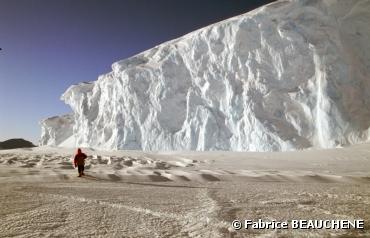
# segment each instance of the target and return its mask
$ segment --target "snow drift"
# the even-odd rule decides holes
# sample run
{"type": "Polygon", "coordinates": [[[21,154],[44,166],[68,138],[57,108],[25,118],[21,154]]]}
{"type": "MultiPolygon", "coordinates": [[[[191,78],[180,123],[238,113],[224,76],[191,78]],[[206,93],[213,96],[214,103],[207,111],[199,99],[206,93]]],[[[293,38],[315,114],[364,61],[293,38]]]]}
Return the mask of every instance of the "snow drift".
{"type": "Polygon", "coordinates": [[[370,0],[302,0],[298,1],[280,1],[264,6],[253,11],[212,25],[165,43],[132,57],[113,64],[111,73],[100,76],[97,81],[71,86],[61,97],[73,110],[72,116],[56,117],[43,120],[40,145],[74,145],[108,149],[171,150],[277,151],[292,150],[312,147],[327,148],[366,141],[369,137],[370,113],[370,0]]]}

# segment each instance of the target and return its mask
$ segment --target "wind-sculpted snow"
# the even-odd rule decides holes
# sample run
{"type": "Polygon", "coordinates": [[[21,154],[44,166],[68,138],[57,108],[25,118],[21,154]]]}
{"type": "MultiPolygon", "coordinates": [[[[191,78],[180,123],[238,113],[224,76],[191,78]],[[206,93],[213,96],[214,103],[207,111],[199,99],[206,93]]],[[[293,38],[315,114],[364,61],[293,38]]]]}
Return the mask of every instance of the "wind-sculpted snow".
{"type": "Polygon", "coordinates": [[[172,41],[167,42],[135,56],[113,64],[113,71],[99,77],[98,81],[71,86],[61,98],[72,107],[74,119],[69,123],[73,130],[66,130],[57,123],[49,123],[57,119],[46,119],[43,123],[42,145],[65,145],[72,141],[74,145],[108,149],[169,150],[221,150],[244,151],[279,151],[300,149],[312,147],[325,148],[356,143],[368,140],[370,121],[370,0],[345,0],[299,1],[276,2],[242,15],[209,26],[172,41]]]}

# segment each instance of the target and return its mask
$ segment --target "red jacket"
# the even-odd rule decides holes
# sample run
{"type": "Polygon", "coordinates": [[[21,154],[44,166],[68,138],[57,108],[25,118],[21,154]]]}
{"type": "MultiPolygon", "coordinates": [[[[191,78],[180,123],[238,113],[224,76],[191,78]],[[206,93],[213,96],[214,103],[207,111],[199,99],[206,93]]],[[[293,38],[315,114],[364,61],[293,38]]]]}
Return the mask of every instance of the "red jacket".
{"type": "Polygon", "coordinates": [[[83,165],[85,164],[85,160],[87,157],[87,155],[83,153],[82,153],[80,149],[78,149],[78,151],[74,158],[74,164],[75,166],[79,165],[83,165]]]}

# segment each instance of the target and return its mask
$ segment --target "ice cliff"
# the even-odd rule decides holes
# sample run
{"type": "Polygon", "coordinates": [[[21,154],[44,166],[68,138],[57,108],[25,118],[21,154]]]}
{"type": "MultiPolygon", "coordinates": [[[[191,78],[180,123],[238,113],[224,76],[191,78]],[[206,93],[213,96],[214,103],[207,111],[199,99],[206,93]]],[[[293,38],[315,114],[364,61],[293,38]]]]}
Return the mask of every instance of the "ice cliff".
{"type": "Polygon", "coordinates": [[[71,86],[61,97],[74,110],[71,115],[46,119],[42,123],[41,145],[57,145],[85,146],[106,149],[169,150],[221,150],[244,151],[285,151],[312,147],[325,148],[362,142],[369,140],[370,111],[370,0],[294,0],[275,2],[245,14],[214,24],[153,48],[130,58],[114,63],[110,73],[100,76],[97,81],[71,86]]]}

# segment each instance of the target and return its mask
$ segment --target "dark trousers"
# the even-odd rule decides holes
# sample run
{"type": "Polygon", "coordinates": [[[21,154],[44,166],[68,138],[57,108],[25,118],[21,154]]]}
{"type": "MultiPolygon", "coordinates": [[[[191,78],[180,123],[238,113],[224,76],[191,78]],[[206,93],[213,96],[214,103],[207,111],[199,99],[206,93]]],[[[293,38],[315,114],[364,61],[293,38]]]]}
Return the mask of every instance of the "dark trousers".
{"type": "Polygon", "coordinates": [[[78,173],[81,174],[84,172],[84,165],[78,165],[78,173]]]}

